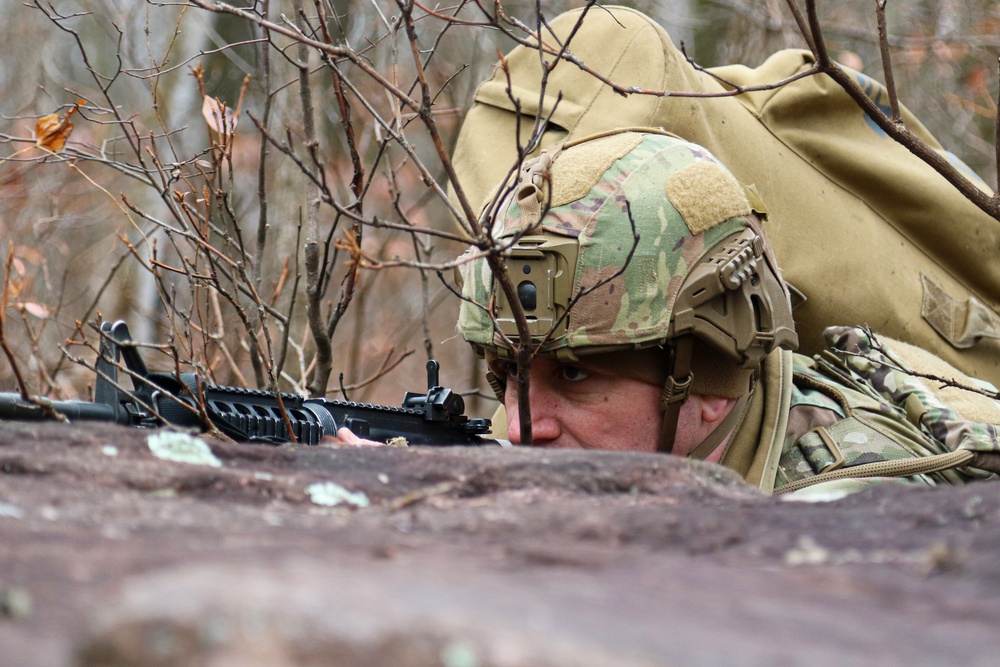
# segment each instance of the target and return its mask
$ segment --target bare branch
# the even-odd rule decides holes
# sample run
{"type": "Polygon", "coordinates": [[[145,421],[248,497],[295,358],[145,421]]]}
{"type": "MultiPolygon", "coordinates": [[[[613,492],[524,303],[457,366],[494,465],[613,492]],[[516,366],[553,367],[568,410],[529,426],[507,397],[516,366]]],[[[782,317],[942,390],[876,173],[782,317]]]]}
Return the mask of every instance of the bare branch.
{"type": "Polygon", "coordinates": [[[893,123],[898,124],[902,123],[894,79],[887,33],[885,11],[887,0],[875,0],[880,48],[886,89],[889,97],[893,123]]]}

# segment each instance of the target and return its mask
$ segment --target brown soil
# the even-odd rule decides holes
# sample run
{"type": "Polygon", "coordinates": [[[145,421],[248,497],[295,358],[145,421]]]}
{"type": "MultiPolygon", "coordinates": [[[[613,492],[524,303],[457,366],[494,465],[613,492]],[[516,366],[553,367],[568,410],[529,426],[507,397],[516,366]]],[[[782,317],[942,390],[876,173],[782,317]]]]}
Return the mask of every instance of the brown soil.
{"type": "Polygon", "coordinates": [[[1,423],[0,439],[0,665],[15,667],[204,665],[213,667],[311,665],[408,667],[726,665],[995,665],[1000,647],[1000,557],[1000,484],[985,482],[961,488],[878,487],[835,502],[803,503],[762,496],[717,466],[652,455],[486,448],[290,448],[210,443],[222,467],[162,460],[149,451],[147,432],[100,425],[1,423]],[[367,499],[368,507],[318,505],[307,489],[316,482],[332,482],[367,499]]]}

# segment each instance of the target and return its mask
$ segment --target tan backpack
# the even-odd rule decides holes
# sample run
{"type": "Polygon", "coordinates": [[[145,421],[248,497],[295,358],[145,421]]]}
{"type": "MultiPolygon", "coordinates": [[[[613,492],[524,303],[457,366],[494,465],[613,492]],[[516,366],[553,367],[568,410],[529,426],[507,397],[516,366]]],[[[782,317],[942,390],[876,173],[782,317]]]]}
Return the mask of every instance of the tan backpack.
{"type": "MultiPolygon", "coordinates": [[[[551,120],[535,152],[557,143],[622,126],[659,126],[707,148],[745,184],[758,191],[770,216],[767,227],[786,279],[808,298],[795,312],[802,352],[815,354],[822,346],[821,331],[829,325],[864,325],[900,340],[932,351],[962,371],[1000,386],[1000,224],[973,205],[933,170],[881,132],[838,85],[826,77],[812,76],[774,90],[723,98],[624,96],[569,62],[561,62],[552,72],[539,110],[540,69],[538,51],[518,46],[507,57],[511,83],[500,69],[479,87],[454,151],[455,166],[473,206],[483,206],[516,160],[515,136],[526,137],[538,112],[551,120]]],[[[723,91],[721,83],[690,66],[662,28],[635,9],[591,8],[569,46],[573,55],[616,84],[660,91],[723,91]]],[[[737,85],[773,83],[810,66],[809,52],[782,50],[756,69],[734,66],[712,70],[737,85]]],[[[925,142],[958,163],[908,111],[903,111],[904,124],[925,142]]],[[[573,10],[551,21],[552,28],[563,41],[579,20],[582,10],[573,10]]],[[[874,101],[886,104],[887,97],[881,85],[858,74],[874,101]]],[[[968,178],[987,189],[971,171],[968,178]]]]}

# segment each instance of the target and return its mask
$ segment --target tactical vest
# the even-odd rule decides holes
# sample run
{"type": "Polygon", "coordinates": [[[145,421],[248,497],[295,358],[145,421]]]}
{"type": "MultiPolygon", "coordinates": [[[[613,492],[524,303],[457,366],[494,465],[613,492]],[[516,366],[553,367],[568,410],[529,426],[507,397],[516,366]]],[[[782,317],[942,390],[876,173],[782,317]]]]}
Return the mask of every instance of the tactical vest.
{"type": "Polygon", "coordinates": [[[1000,463],[1000,403],[976,391],[995,392],[991,385],[965,377],[953,368],[946,378],[968,387],[963,413],[945,401],[933,387],[939,384],[915,373],[910,361],[885,345],[886,341],[857,328],[833,327],[823,332],[829,349],[816,356],[793,355],[792,384],[785,437],[775,479],[776,494],[836,479],[895,478],[926,484],[962,484],[969,480],[994,477],[1000,463]]]}

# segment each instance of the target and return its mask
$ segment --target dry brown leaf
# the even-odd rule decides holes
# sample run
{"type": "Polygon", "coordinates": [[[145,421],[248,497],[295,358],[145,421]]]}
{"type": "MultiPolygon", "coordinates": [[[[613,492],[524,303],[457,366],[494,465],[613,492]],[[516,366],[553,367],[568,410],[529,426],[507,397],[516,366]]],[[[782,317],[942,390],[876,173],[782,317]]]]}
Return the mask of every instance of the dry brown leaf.
{"type": "Polygon", "coordinates": [[[206,95],[203,99],[203,104],[202,113],[208,125],[212,131],[217,133],[222,134],[224,129],[225,134],[232,135],[236,127],[238,119],[232,109],[220,102],[217,98],[213,98],[206,95]]]}
{"type": "Polygon", "coordinates": [[[17,300],[22,292],[26,291],[30,286],[28,279],[25,278],[25,268],[23,262],[16,257],[12,256],[8,258],[8,266],[9,272],[6,278],[6,296],[17,300]]]}
{"type": "Polygon", "coordinates": [[[36,121],[36,146],[52,152],[58,152],[62,151],[68,138],[74,127],[71,116],[78,111],[81,104],[85,104],[85,100],[78,100],[76,104],[63,115],[57,112],[40,118],[36,121]]]}

